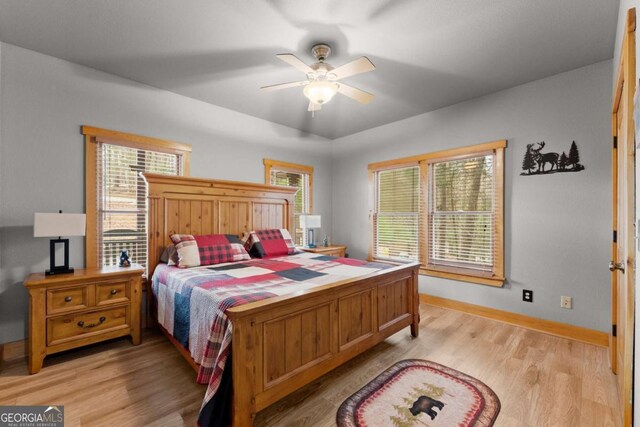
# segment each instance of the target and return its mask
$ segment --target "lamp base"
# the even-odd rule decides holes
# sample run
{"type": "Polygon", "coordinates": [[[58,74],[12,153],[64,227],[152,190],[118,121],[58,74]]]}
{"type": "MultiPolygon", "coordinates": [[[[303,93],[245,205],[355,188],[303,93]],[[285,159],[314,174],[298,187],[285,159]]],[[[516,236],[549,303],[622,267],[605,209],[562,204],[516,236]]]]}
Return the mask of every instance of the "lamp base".
{"type": "Polygon", "coordinates": [[[45,272],[46,277],[47,276],[65,274],[69,274],[74,272],[74,268],[53,268],[55,269],[47,270],[45,272]]]}
{"type": "Polygon", "coordinates": [[[74,273],[74,269],[69,266],[69,239],[63,239],[60,238],[56,239],[50,239],[50,269],[45,271],[45,276],[74,273]],[[56,250],[56,245],[62,244],[64,251],[64,264],[60,265],[56,265],[56,258],[55,254],[56,250]]]}
{"type": "Polygon", "coordinates": [[[316,248],[314,235],[314,230],[310,228],[309,230],[308,228],[307,248],[316,248]]]}

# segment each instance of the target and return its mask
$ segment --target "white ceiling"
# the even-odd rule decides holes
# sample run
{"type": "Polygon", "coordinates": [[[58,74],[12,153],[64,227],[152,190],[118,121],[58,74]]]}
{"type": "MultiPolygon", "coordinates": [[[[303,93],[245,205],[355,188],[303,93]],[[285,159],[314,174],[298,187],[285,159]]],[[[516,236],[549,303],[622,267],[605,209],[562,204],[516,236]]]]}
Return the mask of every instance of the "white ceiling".
{"type": "Polygon", "coordinates": [[[618,0],[281,0],[0,0],[0,40],[10,43],[308,132],[333,139],[613,57],[618,4],[618,0]],[[348,78],[344,82],[377,95],[373,102],[364,106],[339,94],[312,119],[300,87],[276,92],[260,92],[260,86],[303,79],[305,75],[277,59],[274,54],[292,52],[308,64],[314,62],[309,49],[316,42],[328,42],[334,51],[328,60],[334,67],[366,54],[377,67],[374,72],[348,78]]]}

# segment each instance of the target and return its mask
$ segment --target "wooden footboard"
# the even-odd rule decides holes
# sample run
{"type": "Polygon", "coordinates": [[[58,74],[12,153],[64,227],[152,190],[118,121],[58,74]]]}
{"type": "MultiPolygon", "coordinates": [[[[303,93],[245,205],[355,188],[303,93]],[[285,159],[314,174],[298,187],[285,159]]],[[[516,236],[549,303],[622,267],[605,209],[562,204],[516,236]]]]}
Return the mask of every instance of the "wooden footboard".
{"type": "Polygon", "coordinates": [[[231,308],[227,313],[233,324],[232,354],[233,382],[233,426],[251,426],[257,412],[342,364],[409,325],[414,337],[418,335],[419,314],[418,309],[418,263],[394,267],[353,281],[343,281],[306,291],[300,295],[284,296],[231,308]]]}

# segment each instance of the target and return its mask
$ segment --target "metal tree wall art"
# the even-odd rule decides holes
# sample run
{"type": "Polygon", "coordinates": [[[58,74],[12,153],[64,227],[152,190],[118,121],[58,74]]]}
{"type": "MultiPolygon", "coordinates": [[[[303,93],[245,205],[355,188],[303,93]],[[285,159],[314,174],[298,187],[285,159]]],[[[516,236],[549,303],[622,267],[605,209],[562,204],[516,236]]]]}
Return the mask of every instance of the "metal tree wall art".
{"type": "Polygon", "coordinates": [[[572,140],[568,155],[564,151],[560,154],[556,152],[543,151],[546,145],[544,141],[535,144],[527,144],[527,148],[523,159],[521,175],[525,176],[563,172],[578,172],[586,169],[580,162],[580,157],[578,148],[576,142],[572,140]]]}

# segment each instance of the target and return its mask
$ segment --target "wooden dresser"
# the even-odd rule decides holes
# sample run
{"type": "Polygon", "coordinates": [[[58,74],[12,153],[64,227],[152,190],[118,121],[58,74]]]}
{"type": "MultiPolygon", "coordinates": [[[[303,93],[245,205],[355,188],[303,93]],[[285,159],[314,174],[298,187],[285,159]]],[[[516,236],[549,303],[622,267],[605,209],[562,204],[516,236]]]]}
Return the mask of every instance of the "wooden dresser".
{"type": "Polygon", "coordinates": [[[30,294],[29,332],[28,343],[28,367],[31,374],[40,372],[45,356],[55,353],[113,338],[130,335],[134,346],[141,343],[141,280],[144,269],[136,264],[126,268],[114,267],[107,267],[100,269],[78,269],[70,274],[47,276],[43,273],[33,273],[23,282],[30,294]]]}
{"type": "Polygon", "coordinates": [[[319,246],[312,248],[303,247],[299,247],[302,251],[325,255],[341,257],[345,257],[346,251],[346,246],[342,245],[332,245],[328,246],[319,246]]]}

